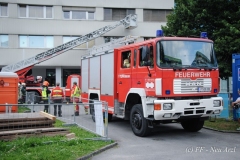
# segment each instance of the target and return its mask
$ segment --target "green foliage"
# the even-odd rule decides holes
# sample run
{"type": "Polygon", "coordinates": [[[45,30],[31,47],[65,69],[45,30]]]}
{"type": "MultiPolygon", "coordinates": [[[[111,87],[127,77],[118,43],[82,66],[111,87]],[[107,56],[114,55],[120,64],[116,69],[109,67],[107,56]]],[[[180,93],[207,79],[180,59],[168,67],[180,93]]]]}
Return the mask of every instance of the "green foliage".
{"type": "MultiPolygon", "coordinates": [[[[59,135],[51,137],[44,136],[42,137],[22,137],[15,140],[6,142],[4,141],[0,141],[0,160],[27,160],[31,159],[36,160],[61,160],[59,159],[66,160],[70,160],[77,159],[107,145],[112,143],[112,141],[103,141],[89,140],[98,136],[94,134],[75,126],[72,127],[67,127],[71,132],[76,134],[76,138],[69,140],[64,136],[59,135]]],[[[57,120],[54,126],[63,127],[61,121],[57,120]]]]}
{"type": "Polygon", "coordinates": [[[27,111],[31,111],[28,107],[22,106],[18,106],[18,113],[23,113],[27,111]]]}
{"type": "Polygon", "coordinates": [[[208,121],[210,120],[205,121],[204,126],[207,127],[212,128],[217,130],[226,131],[236,131],[236,129],[237,129],[239,125],[238,122],[235,121],[222,118],[218,118],[214,121],[208,121]]]}
{"type": "Polygon", "coordinates": [[[217,57],[220,70],[220,77],[225,78],[231,76],[232,72],[232,53],[240,53],[240,1],[238,0],[182,0],[178,0],[175,8],[172,14],[168,15],[168,21],[166,26],[161,26],[164,31],[165,35],[186,36],[193,36],[191,35],[199,36],[201,31],[208,32],[208,38],[215,42],[215,50],[217,57]]]}

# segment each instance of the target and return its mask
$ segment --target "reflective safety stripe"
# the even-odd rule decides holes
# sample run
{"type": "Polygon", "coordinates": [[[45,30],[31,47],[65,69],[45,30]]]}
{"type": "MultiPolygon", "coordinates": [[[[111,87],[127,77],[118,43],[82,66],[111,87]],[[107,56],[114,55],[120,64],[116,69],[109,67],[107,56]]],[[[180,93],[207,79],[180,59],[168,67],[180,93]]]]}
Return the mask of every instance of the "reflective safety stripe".
{"type": "Polygon", "coordinates": [[[48,99],[47,96],[47,91],[45,86],[42,91],[42,99],[48,99]]]}
{"type": "Polygon", "coordinates": [[[53,97],[62,97],[63,90],[62,92],[61,88],[60,90],[54,89],[52,90],[53,94],[53,97]]]}

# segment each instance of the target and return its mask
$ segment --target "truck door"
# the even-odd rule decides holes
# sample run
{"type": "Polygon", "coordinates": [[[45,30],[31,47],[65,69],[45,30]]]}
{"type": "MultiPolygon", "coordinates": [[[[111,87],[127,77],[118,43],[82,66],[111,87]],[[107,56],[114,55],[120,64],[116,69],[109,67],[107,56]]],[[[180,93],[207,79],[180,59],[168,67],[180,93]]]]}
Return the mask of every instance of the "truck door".
{"type": "Polygon", "coordinates": [[[132,88],[138,88],[139,87],[137,83],[137,79],[138,81],[137,77],[138,71],[137,73],[137,68],[138,62],[137,64],[138,61],[137,56],[138,52],[138,48],[134,48],[133,53],[133,57],[132,55],[133,60],[132,63],[133,61],[132,72],[132,79],[131,77],[132,83],[132,88]]]}
{"type": "Polygon", "coordinates": [[[153,47],[151,44],[147,44],[149,45],[141,46],[138,50],[138,56],[137,61],[138,59],[137,66],[137,81],[135,81],[136,88],[144,88],[146,92],[153,93],[155,90],[155,74],[153,55],[153,47]],[[144,51],[144,47],[148,48],[147,55],[148,56],[144,56],[145,55],[143,52],[147,51],[146,50],[144,51]],[[148,64],[144,64],[144,57],[148,60],[148,64]]]}
{"type": "Polygon", "coordinates": [[[131,87],[131,77],[132,79],[131,70],[133,65],[132,58],[131,60],[132,54],[130,49],[128,50],[120,50],[118,51],[117,70],[117,90],[118,98],[119,102],[125,102],[125,99],[128,92],[131,87]]]}

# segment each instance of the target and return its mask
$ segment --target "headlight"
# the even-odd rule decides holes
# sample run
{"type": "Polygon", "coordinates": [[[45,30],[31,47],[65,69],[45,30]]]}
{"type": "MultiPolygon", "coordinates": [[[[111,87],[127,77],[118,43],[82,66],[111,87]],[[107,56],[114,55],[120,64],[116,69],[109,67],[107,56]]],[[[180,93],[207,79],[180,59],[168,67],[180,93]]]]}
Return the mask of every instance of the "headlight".
{"type": "Polygon", "coordinates": [[[218,107],[221,106],[221,101],[219,100],[214,100],[213,103],[214,107],[218,107]]]}
{"type": "Polygon", "coordinates": [[[172,103],[164,103],[163,106],[163,110],[172,110],[172,103]]]}

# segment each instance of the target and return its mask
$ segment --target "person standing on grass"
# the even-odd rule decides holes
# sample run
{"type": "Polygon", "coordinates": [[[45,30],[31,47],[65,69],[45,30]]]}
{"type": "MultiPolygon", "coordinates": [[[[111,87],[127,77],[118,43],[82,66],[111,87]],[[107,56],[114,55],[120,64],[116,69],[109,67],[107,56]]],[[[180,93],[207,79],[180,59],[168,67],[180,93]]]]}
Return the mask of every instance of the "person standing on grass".
{"type": "Polygon", "coordinates": [[[79,107],[78,102],[79,104],[79,98],[81,94],[81,89],[78,87],[77,82],[74,82],[73,85],[71,92],[71,97],[73,101],[74,107],[75,116],[79,116],[79,109],[80,111],[79,107]]]}
{"type": "Polygon", "coordinates": [[[49,101],[49,99],[48,101],[51,92],[48,88],[48,86],[44,85],[42,87],[42,98],[44,105],[45,103],[44,108],[44,112],[48,113],[49,111],[49,103],[48,105],[49,101]]]}
{"type": "MultiPolygon", "coordinates": [[[[234,120],[236,118],[239,124],[239,127],[235,130],[240,131],[240,96],[239,96],[236,101],[234,102],[232,102],[232,106],[234,111],[233,115],[234,113],[234,118],[233,116],[234,120]]],[[[239,91],[238,89],[238,94],[240,95],[240,89],[239,91]]]]}
{"type": "Polygon", "coordinates": [[[51,96],[54,103],[55,103],[54,108],[54,116],[56,116],[57,114],[57,109],[58,107],[58,116],[61,117],[62,117],[62,112],[61,108],[62,106],[61,104],[63,100],[64,95],[63,90],[63,89],[58,86],[61,84],[57,83],[56,82],[56,87],[54,88],[53,89],[51,93],[51,96]],[[57,103],[59,104],[56,104],[57,103]]]}

